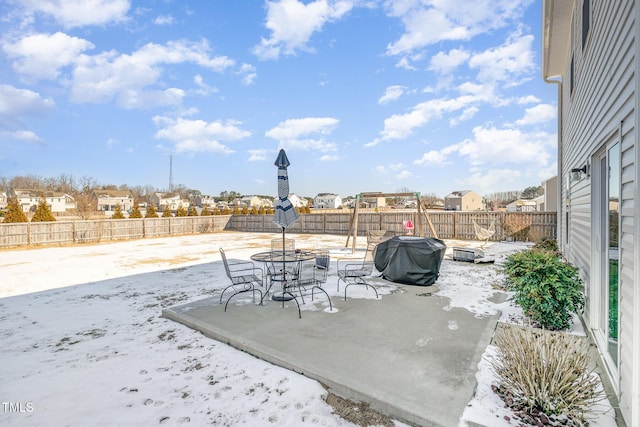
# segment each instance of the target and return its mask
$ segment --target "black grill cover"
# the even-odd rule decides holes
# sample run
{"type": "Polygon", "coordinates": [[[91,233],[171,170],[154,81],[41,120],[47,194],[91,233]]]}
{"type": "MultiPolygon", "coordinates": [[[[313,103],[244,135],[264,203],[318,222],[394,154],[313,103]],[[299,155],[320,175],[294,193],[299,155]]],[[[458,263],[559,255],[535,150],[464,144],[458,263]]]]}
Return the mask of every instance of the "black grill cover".
{"type": "Polygon", "coordinates": [[[376,268],[386,280],[404,284],[428,286],[433,284],[439,276],[439,270],[446,251],[446,245],[442,240],[434,238],[426,238],[407,236],[396,236],[377,245],[374,263],[376,268]]]}

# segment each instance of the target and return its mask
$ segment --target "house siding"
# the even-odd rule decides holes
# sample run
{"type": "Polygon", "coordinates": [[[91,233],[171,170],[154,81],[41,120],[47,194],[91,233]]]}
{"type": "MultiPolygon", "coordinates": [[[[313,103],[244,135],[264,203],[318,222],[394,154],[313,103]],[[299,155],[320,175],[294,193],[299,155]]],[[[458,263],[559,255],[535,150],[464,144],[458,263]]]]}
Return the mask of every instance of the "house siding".
{"type": "Polygon", "coordinates": [[[594,328],[597,321],[596,300],[601,285],[598,248],[596,243],[603,239],[597,227],[599,213],[592,208],[599,193],[592,175],[577,183],[569,181],[571,169],[589,162],[592,167],[596,156],[607,143],[619,141],[621,159],[619,253],[619,357],[617,369],[610,369],[612,382],[617,392],[621,411],[628,425],[640,425],[640,318],[639,263],[638,245],[640,216],[638,212],[638,156],[638,137],[635,126],[638,116],[638,16],[637,3],[632,0],[612,2],[591,2],[592,16],[589,36],[584,50],[581,41],[582,1],[574,1],[572,38],[562,77],[561,110],[561,193],[559,243],[567,258],[578,267],[586,285],[587,301],[584,318],[589,329],[594,328]],[[569,236],[564,235],[567,217],[569,236]],[[570,75],[573,60],[573,85],[570,75]]]}

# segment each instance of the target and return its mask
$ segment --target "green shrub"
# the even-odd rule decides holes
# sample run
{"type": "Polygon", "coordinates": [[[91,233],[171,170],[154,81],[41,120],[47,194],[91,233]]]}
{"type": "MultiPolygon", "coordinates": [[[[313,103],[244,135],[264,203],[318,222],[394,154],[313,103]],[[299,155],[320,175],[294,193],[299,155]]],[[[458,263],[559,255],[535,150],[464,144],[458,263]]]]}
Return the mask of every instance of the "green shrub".
{"type": "Polygon", "coordinates": [[[557,253],[532,249],[512,254],[507,258],[502,270],[505,275],[505,281],[506,289],[513,292],[512,300],[522,308],[524,313],[535,325],[545,329],[554,330],[561,330],[570,327],[572,313],[579,313],[584,306],[584,299],[582,281],[579,276],[577,269],[560,257],[557,253]]]}
{"type": "Polygon", "coordinates": [[[518,417],[530,425],[541,425],[534,422],[541,417],[542,412],[547,419],[567,418],[574,423],[565,425],[586,425],[588,416],[595,412],[594,405],[606,398],[604,391],[599,385],[600,381],[598,376],[590,367],[589,347],[588,340],[563,332],[551,332],[513,326],[501,328],[494,341],[499,350],[495,358],[490,362],[498,380],[499,385],[497,392],[518,417]]]}

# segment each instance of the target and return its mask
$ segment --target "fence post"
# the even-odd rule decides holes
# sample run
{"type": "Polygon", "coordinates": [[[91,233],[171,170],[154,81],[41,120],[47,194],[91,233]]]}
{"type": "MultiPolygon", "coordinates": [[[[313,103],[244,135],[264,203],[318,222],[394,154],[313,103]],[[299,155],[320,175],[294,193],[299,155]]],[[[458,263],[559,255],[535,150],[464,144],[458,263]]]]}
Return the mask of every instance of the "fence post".
{"type": "Polygon", "coordinates": [[[457,238],[456,223],[456,217],[457,211],[453,211],[452,214],[452,234],[453,234],[452,238],[456,239],[457,238]]]}

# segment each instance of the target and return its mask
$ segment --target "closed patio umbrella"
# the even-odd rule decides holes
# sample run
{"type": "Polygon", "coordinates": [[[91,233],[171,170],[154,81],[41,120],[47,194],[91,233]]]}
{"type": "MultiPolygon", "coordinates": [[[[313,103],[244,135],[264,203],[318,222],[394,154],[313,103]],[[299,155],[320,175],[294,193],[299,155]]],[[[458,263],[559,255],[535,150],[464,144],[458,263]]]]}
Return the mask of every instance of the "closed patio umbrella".
{"type": "MultiPolygon", "coordinates": [[[[283,262],[282,271],[286,276],[285,260],[285,229],[291,224],[298,220],[299,216],[295,209],[288,198],[289,190],[289,186],[287,168],[290,164],[283,148],[281,149],[274,164],[278,167],[277,177],[278,179],[278,198],[275,209],[273,222],[281,226],[282,230],[282,242],[283,262]]],[[[281,298],[285,298],[283,294],[281,298]]]]}
{"type": "Polygon", "coordinates": [[[284,238],[285,228],[299,219],[299,215],[295,210],[288,198],[289,190],[289,186],[287,168],[290,164],[283,148],[281,149],[274,164],[278,167],[278,198],[276,205],[273,221],[282,227],[283,237],[284,238]]]}

